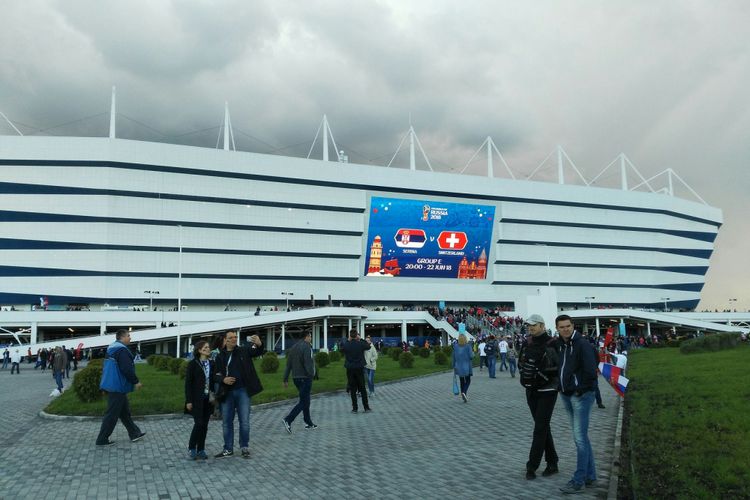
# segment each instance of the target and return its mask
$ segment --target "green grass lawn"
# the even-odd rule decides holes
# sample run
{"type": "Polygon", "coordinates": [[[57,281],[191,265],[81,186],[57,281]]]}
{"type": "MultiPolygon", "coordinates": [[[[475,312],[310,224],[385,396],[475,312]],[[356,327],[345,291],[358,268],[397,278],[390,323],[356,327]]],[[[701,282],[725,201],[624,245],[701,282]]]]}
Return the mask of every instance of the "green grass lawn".
{"type": "MultiPolygon", "coordinates": [[[[184,403],[184,380],[168,371],[160,371],[145,363],[136,365],[136,372],[143,385],[142,389],[131,393],[129,398],[133,415],[139,415],[182,412],[184,403]]],[[[378,360],[375,380],[376,386],[380,382],[450,370],[450,365],[439,366],[434,363],[434,354],[427,358],[415,357],[414,366],[410,369],[403,369],[387,355],[381,355],[378,360]]],[[[260,373],[260,360],[255,362],[264,390],[253,398],[253,404],[257,404],[296,398],[298,394],[290,378],[289,389],[284,389],[282,382],[286,360],[281,358],[278,373],[260,373]]],[[[105,399],[92,403],[85,403],[80,401],[73,390],[69,390],[53,401],[44,409],[47,413],[66,415],[89,415],[98,416],[104,413],[106,403],[105,399]]],[[[342,359],[319,370],[320,380],[314,380],[312,390],[313,394],[345,389],[346,383],[346,375],[342,359]]]]}
{"type": "Polygon", "coordinates": [[[743,345],[737,348],[714,352],[684,355],[676,348],[652,349],[634,351],[630,357],[628,375],[630,382],[627,399],[629,440],[623,446],[629,446],[633,472],[631,487],[637,498],[750,498],[750,374],[750,346],[743,345]]]}

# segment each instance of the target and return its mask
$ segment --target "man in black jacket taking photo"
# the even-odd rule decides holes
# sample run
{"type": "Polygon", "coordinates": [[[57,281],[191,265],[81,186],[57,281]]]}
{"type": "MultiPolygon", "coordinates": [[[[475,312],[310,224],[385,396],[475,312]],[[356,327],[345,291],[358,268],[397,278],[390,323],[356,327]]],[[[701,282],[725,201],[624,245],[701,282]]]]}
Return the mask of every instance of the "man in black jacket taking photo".
{"type": "Polygon", "coordinates": [[[236,412],[239,420],[240,440],[241,453],[243,458],[249,458],[249,436],[250,428],[249,424],[251,397],[259,393],[263,390],[262,386],[254,366],[252,358],[260,356],[265,352],[262,343],[257,335],[250,336],[250,346],[238,346],[238,332],[229,330],[225,336],[226,342],[225,348],[221,350],[215,361],[216,365],[216,377],[221,383],[219,392],[223,394],[221,403],[223,426],[224,447],[221,453],[217,454],[215,458],[224,458],[233,456],[234,430],[234,417],[236,412]]]}
{"type": "Polygon", "coordinates": [[[287,416],[282,419],[285,428],[288,433],[292,433],[291,424],[302,411],[306,429],[314,429],[318,427],[312,421],[310,414],[310,404],[312,383],[315,372],[315,364],[311,345],[312,339],[312,332],[307,332],[302,340],[298,341],[287,351],[286,356],[287,363],[283,378],[284,387],[287,388],[289,375],[292,374],[293,381],[299,392],[299,401],[292,409],[287,416]]]}
{"type": "Polygon", "coordinates": [[[364,369],[366,364],[364,354],[370,347],[370,343],[360,339],[359,334],[356,329],[351,329],[349,335],[349,340],[342,345],[341,351],[345,356],[345,368],[347,371],[348,386],[350,390],[352,405],[352,413],[358,413],[358,407],[357,392],[360,392],[365,413],[371,411],[368,400],[368,396],[365,388],[364,369]]]}

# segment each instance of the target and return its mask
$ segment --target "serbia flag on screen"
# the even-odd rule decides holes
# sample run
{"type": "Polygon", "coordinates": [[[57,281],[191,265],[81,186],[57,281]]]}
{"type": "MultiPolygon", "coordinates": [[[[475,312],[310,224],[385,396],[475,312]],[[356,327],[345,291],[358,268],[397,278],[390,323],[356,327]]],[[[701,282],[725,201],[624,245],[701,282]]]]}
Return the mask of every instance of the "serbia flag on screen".
{"type": "Polygon", "coordinates": [[[599,370],[605,378],[620,396],[624,396],[629,380],[625,377],[621,375],[621,369],[616,366],[609,363],[599,363],[599,370]]]}

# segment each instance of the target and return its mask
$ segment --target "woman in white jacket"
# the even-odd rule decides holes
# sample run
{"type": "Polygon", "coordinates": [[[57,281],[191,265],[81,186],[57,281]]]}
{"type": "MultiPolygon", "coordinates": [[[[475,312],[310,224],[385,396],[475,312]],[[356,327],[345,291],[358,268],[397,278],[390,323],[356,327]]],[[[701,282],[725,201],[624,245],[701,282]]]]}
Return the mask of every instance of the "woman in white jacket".
{"type": "Polygon", "coordinates": [[[364,353],[366,365],[365,370],[366,378],[368,386],[369,396],[372,397],[375,392],[374,380],[378,355],[377,350],[371,339],[370,335],[367,335],[366,340],[370,346],[369,350],[364,353]]]}

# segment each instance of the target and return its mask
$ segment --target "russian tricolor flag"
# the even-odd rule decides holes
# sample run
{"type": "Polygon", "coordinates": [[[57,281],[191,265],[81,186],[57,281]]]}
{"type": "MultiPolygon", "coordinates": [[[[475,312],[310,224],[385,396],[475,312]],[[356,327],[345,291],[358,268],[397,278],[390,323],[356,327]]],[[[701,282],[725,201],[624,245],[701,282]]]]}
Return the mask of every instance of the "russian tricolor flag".
{"type": "Polygon", "coordinates": [[[628,384],[629,380],[621,374],[621,369],[614,365],[609,363],[599,363],[599,370],[605,378],[620,396],[624,397],[628,384]]]}

